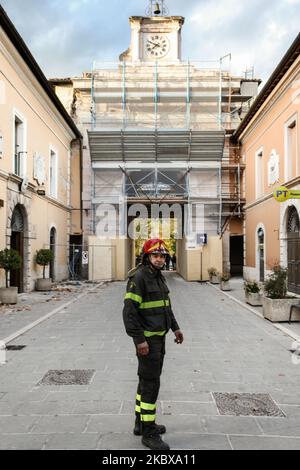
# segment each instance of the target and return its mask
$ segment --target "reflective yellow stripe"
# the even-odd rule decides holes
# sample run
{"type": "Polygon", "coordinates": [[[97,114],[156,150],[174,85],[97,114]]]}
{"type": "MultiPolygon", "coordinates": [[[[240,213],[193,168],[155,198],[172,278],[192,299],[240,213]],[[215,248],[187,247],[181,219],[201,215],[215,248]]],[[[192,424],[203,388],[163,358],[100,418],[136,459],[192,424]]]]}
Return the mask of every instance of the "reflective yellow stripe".
{"type": "Polygon", "coordinates": [[[159,336],[164,336],[166,332],[166,331],[153,332],[145,331],[144,332],[144,336],[146,337],[159,336]]]}
{"type": "Polygon", "coordinates": [[[136,400],[139,401],[141,401],[141,395],[137,394],[136,396],[136,400]]]}
{"type": "Polygon", "coordinates": [[[170,304],[169,300],[160,300],[158,301],[144,302],[140,304],[139,308],[142,309],[158,308],[159,307],[169,306],[170,304]]]}
{"type": "Polygon", "coordinates": [[[130,293],[131,292],[127,293],[126,292],[125,299],[129,299],[133,300],[138,303],[141,304],[142,302],[142,297],[136,294],[130,293]]]}
{"type": "Polygon", "coordinates": [[[141,412],[141,407],[140,406],[136,406],[135,411],[139,413],[141,412]]]}
{"type": "Polygon", "coordinates": [[[150,248],[149,247],[148,252],[153,251],[155,249],[160,247],[161,243],[159,242],[157,243],[150,248]]]}
{"type": "Polygon", "coordinates": [[[156,409],[156,404],[150,404],[142,402],[141,403],[140,405],[143,410],[148,410],[152,411],[156,409]]]}
{"type": "Polygon", "coordinates": [[[142,415],[141,413],[141,421],[146,422],[154,422],[156,418],[156,417],[155,413],[154,415],[142,415]]]}

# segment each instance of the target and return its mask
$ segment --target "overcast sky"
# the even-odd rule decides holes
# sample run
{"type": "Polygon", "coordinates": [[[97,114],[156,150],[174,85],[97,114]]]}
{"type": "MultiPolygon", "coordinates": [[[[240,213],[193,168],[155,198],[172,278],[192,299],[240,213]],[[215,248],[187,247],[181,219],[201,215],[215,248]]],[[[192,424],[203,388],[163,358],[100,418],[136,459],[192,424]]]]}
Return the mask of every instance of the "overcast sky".
{"type": "MultiPolygon", "coordinates": [[[[128,48],[130,40],[129,16],[144,16],[149,0],[2,0],[1,4],[13,22],[47,77],[58,77],[77,76],[91,69],[93,60],[117,61],[119,54],[128,48]]],[[[217,60],[228,53],[232,53],[232,70],[239,75],[248,68],[254,66],[255,76],[264,80],[268,78],[299,32],[300,18],[300,0],[166,0],[170,15],[183,15],[186,20],[183,30],[183,58],[194,60],[217,60]]]]}

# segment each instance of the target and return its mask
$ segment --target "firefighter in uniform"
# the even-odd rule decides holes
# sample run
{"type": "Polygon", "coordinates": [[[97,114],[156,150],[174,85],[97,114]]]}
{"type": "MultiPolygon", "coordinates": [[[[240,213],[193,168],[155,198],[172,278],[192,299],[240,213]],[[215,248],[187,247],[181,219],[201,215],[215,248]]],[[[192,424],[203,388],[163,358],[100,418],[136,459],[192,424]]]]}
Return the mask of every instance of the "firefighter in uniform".
{"type": "Polygon", "coordinates": [[[132,337],[135,345],[138,362],[138,371],[139,381],[136,398],[136,417],[134,431],[134,435],[142,435],[142,444],[154,450],[169,450],[169,446],[160,438],[166,431],[165,426],[156,424],[156,402],[158,397],[160,385],[160,377],[162,370],[165,351],[165,336],[170,328],[175,334],[174,341],[178,344],[183,343],[183,336],[172,311],[167,284],[161,272],[164,266],[168,252],[164,242],[158,238],[144,242],[142,263],[129,272],[129,278],[124,303],[123,318],[127,334],[132,337]]]}

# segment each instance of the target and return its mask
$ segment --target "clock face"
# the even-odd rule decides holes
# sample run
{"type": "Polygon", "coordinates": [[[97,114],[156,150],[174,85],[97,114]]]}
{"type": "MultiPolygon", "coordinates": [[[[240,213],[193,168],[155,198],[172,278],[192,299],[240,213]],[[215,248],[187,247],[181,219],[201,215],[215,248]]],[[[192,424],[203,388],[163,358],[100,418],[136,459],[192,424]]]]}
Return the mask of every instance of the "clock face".
{"type": "Polygon", "coordinates": [[[170,45],[169,44],[169,40],[166,36],[158,34],[154,34],[152,35],[147,37],[146,44],[146,54],[154,60],[158,59],[164,56],[168,53],[170,45]]]}

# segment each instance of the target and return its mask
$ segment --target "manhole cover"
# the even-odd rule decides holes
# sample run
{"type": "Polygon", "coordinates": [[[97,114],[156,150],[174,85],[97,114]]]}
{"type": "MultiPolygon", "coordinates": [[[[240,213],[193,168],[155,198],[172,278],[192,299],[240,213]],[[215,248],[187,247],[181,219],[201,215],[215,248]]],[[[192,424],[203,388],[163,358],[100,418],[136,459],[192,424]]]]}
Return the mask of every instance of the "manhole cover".
{"type": "Polygon", "coordinates": [[[38,384],[39,385],[89,385],[94,374],[96,370],[49,370],[38,384]]]}
{"type": "Polygon", "coordinates": [[[16,351],[24,349],[27,346],[23,345],[8,345],[7,347],[6,345],[6,350],[11,351],[16,351]]]}
{"type": "Polygon", "coordinates": [[[213,393],[218,408],[221,415],[251,416],[268,416],[285,417],[285,415],[275,403],[272,399],[269,394],[249,394],[245,393],[241,394],[235,393],[213,393]]]}

